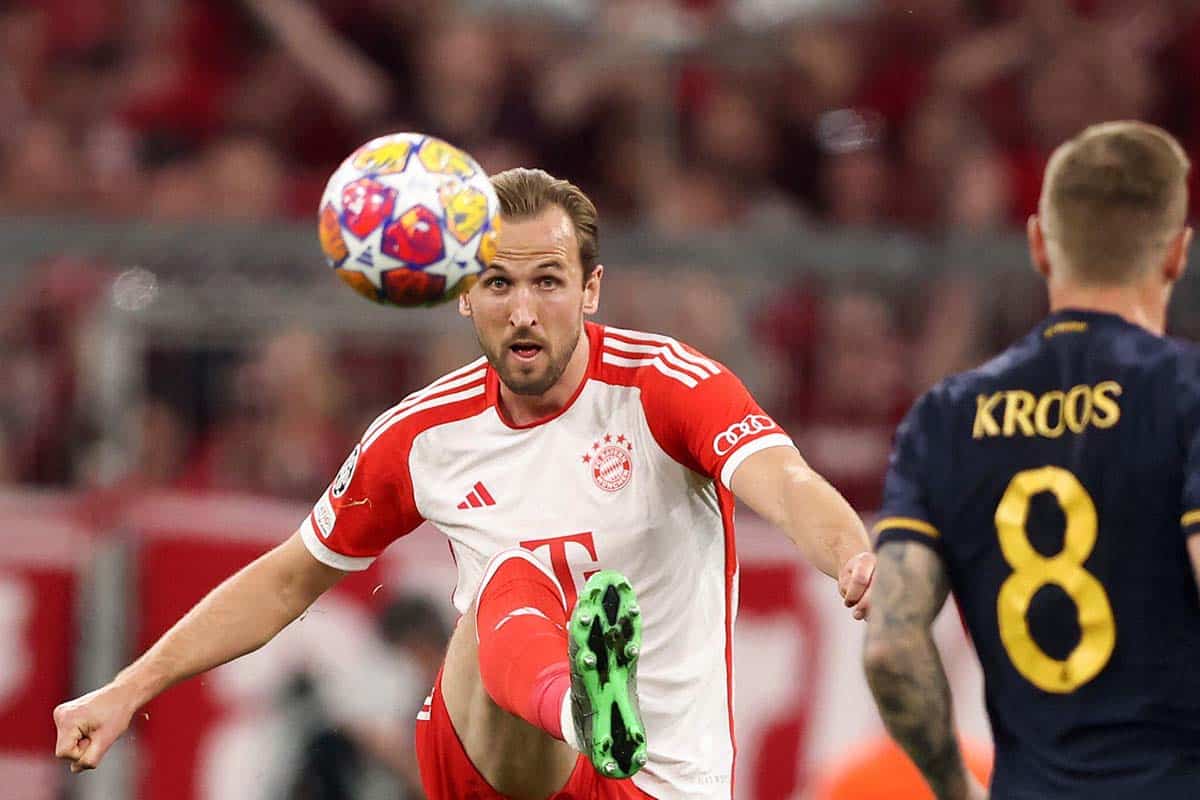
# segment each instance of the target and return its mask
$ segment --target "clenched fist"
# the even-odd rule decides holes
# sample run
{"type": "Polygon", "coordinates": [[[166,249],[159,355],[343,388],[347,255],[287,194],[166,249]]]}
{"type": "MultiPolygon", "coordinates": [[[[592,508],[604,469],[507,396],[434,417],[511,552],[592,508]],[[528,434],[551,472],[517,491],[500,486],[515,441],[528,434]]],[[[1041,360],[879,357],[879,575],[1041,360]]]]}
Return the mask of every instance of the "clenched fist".
{"type": "Polygon", "coordinates": [[[876,562],[876,556],[870,552],[861,552],[847,560],[841,569],[838,578],[838,588],[846,606],[854,609],[853,615],[855,619],[865,619],[869,612],[870,589],[876,562]]]}
{"type": "Polygon", "coordinates": [[[55,708],[53,716],[57,731],[55,756],[70,763],[71,772],[76,773],[95,768],[111,746],[126,730],[136,709],[125,691],[111,684],[76,699],[62,704],[55,708]]]}

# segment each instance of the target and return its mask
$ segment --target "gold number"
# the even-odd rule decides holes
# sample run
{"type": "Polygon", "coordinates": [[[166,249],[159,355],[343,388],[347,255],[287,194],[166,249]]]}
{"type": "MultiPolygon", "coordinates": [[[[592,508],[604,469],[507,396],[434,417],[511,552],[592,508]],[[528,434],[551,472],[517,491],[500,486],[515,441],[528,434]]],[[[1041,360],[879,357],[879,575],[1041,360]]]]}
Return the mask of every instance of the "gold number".
{"type": "Polygon", "coordinates": [[[1001,640],[1015,668],[1029,681],[1046,692],[1070,693],[1093,679],[1108,663],[1115,645],[1115,621],[1107,593],[1097,578],[1082,567],[1094,547],[1098,531],[1096,508],[1089,494],[1072,472],[1056,467],[1048,466],[1017,473],[1009,484],[995,512],[995,523],[1003,556],[1014,572],[1000,585],[997,608],[1001,640]],[[1047,656],[1031,636],[1027,620],[1028,608],[1037,590],[1050,583],[1060,586],[1075,604],[1082,638],[1064,661],[1047,656]],[[1045,491],[1052,493],[1067,518],[1063,549],[1051,558],[1041,555],[1031,546],[1026,526],[1032,496],[1045,491]]]}

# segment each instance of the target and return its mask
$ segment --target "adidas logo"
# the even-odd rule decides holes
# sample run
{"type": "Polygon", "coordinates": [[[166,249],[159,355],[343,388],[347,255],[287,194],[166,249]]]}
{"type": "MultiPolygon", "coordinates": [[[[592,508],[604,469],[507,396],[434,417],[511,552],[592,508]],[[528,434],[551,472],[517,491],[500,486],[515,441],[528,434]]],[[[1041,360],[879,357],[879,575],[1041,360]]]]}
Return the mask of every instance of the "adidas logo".
{"type": "Polygon", "coordinates": [[[456,505],[458,509],[477,508],[483,506],[492,506],[497,503],[481,482],[477,482],[474,486],[472,491],[467,495],[465,500],[456,505]]]}

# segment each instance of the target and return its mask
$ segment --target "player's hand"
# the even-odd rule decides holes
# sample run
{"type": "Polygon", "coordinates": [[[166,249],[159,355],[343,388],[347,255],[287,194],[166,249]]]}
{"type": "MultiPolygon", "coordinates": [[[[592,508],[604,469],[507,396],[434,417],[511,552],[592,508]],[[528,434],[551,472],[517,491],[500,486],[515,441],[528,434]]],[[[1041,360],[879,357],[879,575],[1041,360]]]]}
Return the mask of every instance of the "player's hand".
{"type": "Polygon", "coordinates": [[[54,708],[53,717],[57,731],[55,756],[69,762],[71,772],[76,773],[96,768],[112,744],[125,732],[136,709],[124,690],[111,684],[54,708]]]}
{"type": "Polygon", "coordinates": [[[860,620],[866,618],[869,612],[870,590],[876,562],[876,556],[870,552],[861,552],[847,560],[840,570],[838,581],[838,588],[846,606],[853,609],[854,618],[860,620]]]}

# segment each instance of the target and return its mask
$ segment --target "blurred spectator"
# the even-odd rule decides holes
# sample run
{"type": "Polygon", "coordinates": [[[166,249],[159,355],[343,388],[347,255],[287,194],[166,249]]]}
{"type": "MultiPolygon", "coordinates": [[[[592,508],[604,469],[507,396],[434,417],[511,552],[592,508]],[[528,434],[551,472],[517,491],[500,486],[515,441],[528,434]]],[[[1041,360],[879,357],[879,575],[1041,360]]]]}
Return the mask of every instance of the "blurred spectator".
{"type": "Polygon", "coordinates": [[[124,447],[120,442],[100,439],[81,449],[76,470],[76,483],[93,490],[88,513],[104,516],[104,524],[110,524],[109,516],[115,513],[115,503],[152,489],[175,487],[182,477],[192,446],[192,433],[174,407],[164,400],[151,398],[130,409],[133,445],[124,447]]]}
{"type": "MultiPolygon", "coordinates": [[[[910,394],[914,398],[950,374],[975,367],[984,361],[987,352],[980,333],[984,328],[981,318],[984,305],[979,278],[969,265],[958,269],[955,273],[932,276],[929,281],[915,288],[918,302],[913,314],[916,319],[908,384],[910,394]]],[[[1028,321],[1031,327],[1037,318],[1032,316],[1028,321]]]]}
{"type": "Polygon", "coordinates": [[[818,174],[824,151],[818,141],[818,121],[826,111],[851,107],[857,98],[867,71],[866,47],[861,26],[819,20],[814,23],[797,25],[785,34],[779,63],[764,77],[774,94],[773,108],[780,151],[775,167],[775,181],[810,209],[820,208],[822,191],[818,186],[818,174]]]}
{"type": "Polygon", "coordinates": [[[846,494],[849,501],[859,509],[878,508],[881,476],[885,471],[893,430],[912,400],[906,374],[906,346],[890,303],[878,294],[850,289],[827,298],[821,313],[808,407],[798,427],[799,444],[813,464],[846,494]]]}
{"type": "Polygon", "coordinates": [[[96,301],[103,296],[107,281],[105,271],[88,262],[61,259],[43,263],[31,273],[31,279],[10,298],[0,323],[0,362],[5,366],[5,380],[0,383],[0,438],[7,446],[7,469],[15,481],[62,485],[75,478],[77,448],[80,442],[80,417],[77,413],[76,360],[79,356],[78,339],[87,316],[96,301]]]}
{"type": "Polygon", "coordinates": [[[179,155],[149,172],[143,216],[151,220],[174,221],[205,219],[213,213],[209,180],[200,158],[193,155],[179,155]]]}
{"type": "Polygon", "coordinates": [[[380,614],[378,632],[384,647],[375,654],[377,659],[356,664],[359,673],[354,681],[338,680],[338,685],[354,686],[357,698],[324,696],[329,706],[323,713],[329,726],[315,733],[304,753],[289,797],[293,800],[349,800],[382,797],[417,800],[423,797],[413,741],[416,717],[435,680],[451,633],[435,604],[421,595],[402,595],[392,599],[380,614]]]}
{"type": "Polygon", "coordinates": [[[506,100],[517,99],[506,95],[501,48],[484,22],[464,17],[448,21],[416,40],[417,66],[422,78],[411,88],[426,129],[470,149],[471,145],[497,130],[506,100]]]}
{"type": "Polygon", "coordinates": [[[34,119],[23,127],[12,143],[0,173],[0,206],[6,213],[59,214],[65,215],[80,212],[88,207],[88,182],[81,150],[72,142],[68,128],[49,119],[34,119]]]}
{"type": "Polygon", "coordinates": [[[942,196],[943,204],[939,217],[944,229],[969,233],[996,231],[1003,229],[1012,215],[1010,174],[1000,152],[983,141],[963,147],[957,154],[942,196]]]}
{"type": "Polygon", "coordinates": [[[998,228],[1008,224],[1013,203],[1007,163],[1002,154],[992,143],[971,105],[952,93],[930,94],[914,110],[901,142],[900,176],[905,190],[899,197],[899,218],[907,226],[926,231],[941,231],[963,229],[978,231],[998,228]]]}
{"type": "Polygon", "coordinates": [[[877,509],[893,431],[914,398],[908,376],[909,343],[901,331],[895,311],[882,294],[858,288],[827,288],[808,283],[776,296],[761,316],[760,334],[773,348],[782,373],[776,378],[785,384],[779,408],[771,409],[789,431],[810,463],[833,483],[858,510],[877,509]]]}
{"type": "Polygon", "coordinates": [[[743,214],[740,196],[735,187],[716,173],[703,168],[686,170],[674,170],[662,176],[650,203],[646,217],[655,229],[667,235],[682,237],[695,232],[709,232],[726,228],[743,214]]]}
{"type": "MultiPolygon", "coordinates": [[[[818,178],[820,197],[820,209],[823,219],[831,225],[862,228],[873,227],[885,227],[891,224],[893,215],[893,168],[882,149],[878,134],[870,130],[871,123],[864,120],[851,124],[864,127],[864,134],[834,132],[822,137],[822,145],[825,151],[818,178]]],[[[826,120],[841,128],[841,123],[827,119],[836,114],[858,116],[856,111],[838,111],[826,115],[826,120]]]]}
{"type": "Polygon", "coordinates": [[[308,501],[321,494],[349,450],[349,438],[343,430],[340,415],[342,391],[340,378],[334,369],[328,353],[315,334],[299,329],[278,335],[264,344],[254,358],[238,367],[233,374],[232,408],[209,436],[184,480],[191,488],[257,492],[308,501]]]}
{"type": "Polygon", "coordinates": [[[190,436],[179,416],[169,404],[152,399],[138,410],[138,444],[134,472],[139,482],[145,485],[172,485],[181,477],[190,449],[190,436]]]}
{"type": "MultiPolygon", "coordinates": [[[[346,720],[377,719],[390,713],[393,744],[401,726],[397,711],[426,697],[430,684],[421,684],[419,670],[381,641],[371,609],[348,594],[333,590],[265,647],[210,673],[205,680],[213,702],[224,711],[215,724],[207,725],[198,751],[195,797],[199,800],[277,800],[284,798],[361,800],[378,797],[397,797],[397,792],[370,790],[365,770],[341,771],[348,763],[366,762],[357,748],[342,740],[340,749],[320,748],[321,736],[346,720]]],[[[405,722],[412,729],[416,712],[405,722]]]]}
{"type": "Polygon", "coordinates": [[[7,144],[7,139],[30,105],[34,103],[43,89],[42,83],[48,58],[48,32],[46,11],[34,4],[6,3],[0,7],[0,104],[0,111],[4,112],[6,123],[0,130],[0,144],[7,144]]]}
{"type": "Polygon", "coordinates": [[[744,81],[740,86],[724,83],[712,89],[697,109],[692,123],[690,164],[709,172],[721,182],[720,191],[725,194],[734,213],[725,219],[725,226],[781,227],[800,220],[799,210],[771,181],[779,151],[776,134],[764,112],[766,98],[753,91],[755,81],[744,81]]]}
{"type": "Polygon", "coordinates": [[[203,157],[200,168],[209,181],[209,206],[212,215],[221,218],[251,222],[265,221],[278,216],[284,204],[284,168],[278,156],[264,140],[250,138],[236,138],[223,141],[213,146],[203,157]]]}

